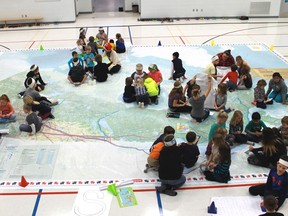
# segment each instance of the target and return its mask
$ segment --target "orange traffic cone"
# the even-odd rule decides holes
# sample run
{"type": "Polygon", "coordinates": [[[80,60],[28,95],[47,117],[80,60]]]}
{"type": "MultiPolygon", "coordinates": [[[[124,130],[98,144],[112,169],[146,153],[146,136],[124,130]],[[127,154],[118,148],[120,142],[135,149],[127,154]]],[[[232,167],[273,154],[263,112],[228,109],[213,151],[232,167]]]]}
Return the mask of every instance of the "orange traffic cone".
{"type": "Polygon", "coordinates": [[[19,183],[19,187],[20,186],[24,188],[28,186],[29,184],[26,180],[24,176],[21,177],[21,182],[19,183]]]}

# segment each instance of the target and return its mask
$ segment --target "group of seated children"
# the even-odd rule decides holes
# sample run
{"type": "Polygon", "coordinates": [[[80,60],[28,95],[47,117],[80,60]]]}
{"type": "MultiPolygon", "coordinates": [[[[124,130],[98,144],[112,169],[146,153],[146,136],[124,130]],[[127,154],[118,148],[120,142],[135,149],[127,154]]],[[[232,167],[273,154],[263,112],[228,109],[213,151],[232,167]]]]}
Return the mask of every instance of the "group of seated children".
{"type": "MultiPolygon", "coordinates": [[[[53,119],[55,118],[52,112],[51,107],[57,105],[59,101],[52,101],[47,98],[39,93],[44,90],[47,84],[43,80],[40,73],[38,65],[32,65],[28,73],[24,82],[24,87],[25,85],[26,90],[18,94],[19,98],[23,98],[24,103],[23,108],[24,113],[27,114],[26,120],[27,124],[21,124],[19,128],[20,131],[29,132],[30,134],[34,134],[40,130],[42,125],[42,121],[48,118],[53,119]]],[[[10,119],[14,117],[14,121],[16,116],[11,114],[10,119]]]]}
{"type": "Polygon", "coordinates": [[[186,143],[182,143],[178,145],[175,139],[174,135],[175,131],[173,127],[167,125],[164,129],[164,133],[160,135],[150,148],[150,152],[144,172],[146,173],[150,170],[154,170],[159,172],[159,176],[161,184],[161,187],[157,187],[157,189],[160,193],[164,193],[171,196],[175,196],[178,194],[174,190],[180,187],[185,183],[186,179],[183,174],[187,174],[193,170],[193,167],[196,163],[200,154],[197,144],[200,138],[193,132],[188,132],[186,135],[186,143]]]}
{"type": "Polygon", "coordinates": [[[145,106],[146,105],[154,103],[156,106],[158,103],[158,96],[160,93],[160,85],[163,79],[162,80],[162,75],[158,68],[156,64],[151,64],[148,68],[149,72],[148,74],[144,71],[143,70],[143,65],[139,63],[139,64],[136,65],[136,71],[131,74],[131,76],[126,78],[125,82],[125,86],[123,96],[123,101],[127,103],[131,103],[136,101],[140,108],[144,108],[145,106]]]}
{"type": "Polygon", "coordinates": [[[96,39],[92,36],[89,37],[89,42],[86,46],[86,36],[85,30],[81,27],[79,38],[77,41],[77,45],[76,50],[72,52],[72,58],[68,62],[69,69],[69,73],[67,78],[69,82],[77,86],[83,84],[88,76],[93,80],[95,79],[98,82],[103,82],[107,80],[108,74],[112,75],[119,72],[121,68],[121,63],[118,57],[117,53],[122,53],[126,52],[126,48],[123,39],[119,33],[116,34],[117,41],[115,46],[113,39],[111,39],[108,43],[108,39],[107,35],[102,27],[100,27],[99,32],[96,36],[96,39]],[[103,49],[104,52],[102,57],[98,52],[98,49],[103,49]],[[110,63],[102,63],[104,58],[108,59],[110,63]]]}

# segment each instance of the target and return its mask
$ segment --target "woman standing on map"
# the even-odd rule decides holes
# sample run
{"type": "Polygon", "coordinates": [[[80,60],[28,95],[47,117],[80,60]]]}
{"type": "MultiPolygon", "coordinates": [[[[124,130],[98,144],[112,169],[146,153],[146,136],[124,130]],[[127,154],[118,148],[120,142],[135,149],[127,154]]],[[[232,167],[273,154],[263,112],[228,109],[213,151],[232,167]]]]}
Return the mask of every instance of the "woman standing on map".
{"type": "Polygon", "coordinates": [[[183,112],[190,113],[192,109],[192,107],[188,105],[188,103],[183,92],[183,88],[180,81],[177,81],[174,83],[174,87],[169,94],[168,103],[169,108],[174,112],[183,112]]]}
{"type": "Polygon", "coordinates": [[[287,105],[287,101],[286,103],[287,97],[287,87],[284,80],[280,74],[279,72],[275,72],[274,74],[273,72],[272,78],[269,82],[269,86],[265,96],[271,98],[276,102],[281,103],[287,105]]]}
{"type": "Polygon", "coordinates": [[[235,64],[235,62],[234,58],[231,54],[231,50],[227,50],[221,53],[218,53],[217,55],[219,59],[219,62],[217,66],[220,66],[229,67],[235,64]]]}

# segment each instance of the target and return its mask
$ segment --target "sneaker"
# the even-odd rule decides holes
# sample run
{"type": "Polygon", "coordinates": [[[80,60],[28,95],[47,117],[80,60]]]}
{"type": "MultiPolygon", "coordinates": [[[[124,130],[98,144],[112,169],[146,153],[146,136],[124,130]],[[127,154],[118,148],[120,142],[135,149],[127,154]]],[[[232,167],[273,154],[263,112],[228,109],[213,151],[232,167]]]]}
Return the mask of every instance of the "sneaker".
{"type": "Polygon", "coordinates": [[[58,103],[58,100],[54,101],[51,101],[51,105],[49,106],[53,106],[58,105],[59,101],[58,103]]]}
{"type": "Polygon", "coordinates": [[[167,80],[172,80],[174,78],[171,77],[167,80]]]}
{"type": "Polygon", "coordinates": [[[139,108],[141,108],[141,102],[139,102],[138,105],[139,108]]]}
{"type": "Polygon", "coordinates": [[[160,193],[164,193],[165,191],[166,189],[167,191],[167,187],[164,185],[163,185],[159,187],[156,187],[156,190],[160,193]]]}
{"type": "Polygon", "coordinates": [[[141,102],[140,108],[144,109],[143,108],[145,107],[144,102],[141,102]]]}
{"type": "Polygon", "coordinates": [[[48,117],[48,118],[53,119],[55,119],[55,116],[52,114],[51,113],[48,117]]]}
{"type": "Polygon", "coordinates": [[[176,196],[177,194],[177,192],[171,189],[166,189],[164,192],[164,194],[171,196],[176,196]]]}
{"type": "Polygon", "coordinates": [[[19,93],[18,95],[17,95],[19,99],[22,99],[23,97],[24,96],[19,93]]]}
{"type": "Polygon", "coordinates": [[[158,105],[159,102],[158,97],[155,101],[155,105],[158,105]]]}

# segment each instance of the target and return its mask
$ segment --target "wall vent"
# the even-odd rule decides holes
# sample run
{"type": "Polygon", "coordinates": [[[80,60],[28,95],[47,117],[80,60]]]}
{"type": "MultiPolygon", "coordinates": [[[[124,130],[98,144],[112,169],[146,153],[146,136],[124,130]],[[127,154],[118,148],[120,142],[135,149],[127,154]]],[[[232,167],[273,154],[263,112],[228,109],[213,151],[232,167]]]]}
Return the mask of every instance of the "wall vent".
{"type": "Polygon", "coordinates": [[[269,14],[270,14],[270,12],[271,2],[251,2],[250,7],[250,15],[269,14]]]}

